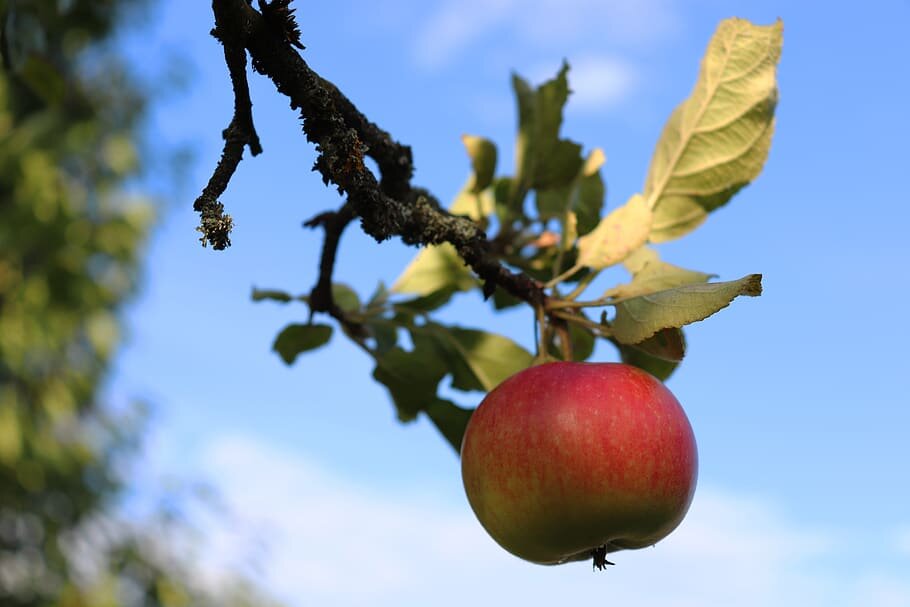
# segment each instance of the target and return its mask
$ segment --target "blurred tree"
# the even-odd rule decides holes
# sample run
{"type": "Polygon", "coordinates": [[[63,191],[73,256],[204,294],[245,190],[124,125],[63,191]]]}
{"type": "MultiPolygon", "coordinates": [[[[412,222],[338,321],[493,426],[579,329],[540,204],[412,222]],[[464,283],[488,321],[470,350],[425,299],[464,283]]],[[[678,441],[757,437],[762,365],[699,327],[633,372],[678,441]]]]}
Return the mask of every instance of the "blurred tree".
{"type": "Polygon", "coordinates": [[[149,201],[129,192],[128,181],[138,172],[137,130],[146,102],[127,66],[110,46],[111,37],[127,15],[142,8],[143,0],[0,0],[0,49],[4,65],[0,73],[0,605],[30,606],[253,604],[257,600],[238,583],[214,596],[187,574],[162,531],[180,536],[180,522],[145,531],[112,514],[124,487],[117,473],[137,442],[143,424],[140,407],[117,413],[99,400],[99,390],[120,340],[120,309],[136,287],[138,264],[153,215],[149,201]]]}

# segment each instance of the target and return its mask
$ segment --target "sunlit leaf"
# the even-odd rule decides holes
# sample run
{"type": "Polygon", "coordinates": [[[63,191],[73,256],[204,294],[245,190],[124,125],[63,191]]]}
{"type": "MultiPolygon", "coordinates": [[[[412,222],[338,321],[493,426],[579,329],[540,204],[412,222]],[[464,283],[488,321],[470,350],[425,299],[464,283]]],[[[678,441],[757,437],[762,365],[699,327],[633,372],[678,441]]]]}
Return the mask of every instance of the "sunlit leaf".
{"type": "MultiPolygon", "coordinates": [[[[476,378],[478,387],[488,392],[497,386],[505,379],[530,366],[533,356],[529,352],[507,337],[494,333],[458,327],[444,327],[436,325],[436,337],[449,348],[449,352],[462,362],[476,378]]],[[[467,382],[458,382],[463,386],[467,382]]]]}
{"type": "Polygon", "coordinates": [[[449,209],[449,212],[454,215],[465,215],[478,222],[484,219],[493,213],[495,204],[494,199],[493,192],[489,189],[476,193],[470,190],[470,182],[456,197],[449,209]]]}
{"type": "Polygon", "coordinates": [[[655,243],[683,236],[701,224],[709,212],[727,203],[730,198],[759,174],[767,157],[774,126],[774,113],[777,101],[776,68],[781,53],[782,25],[781,21],[769,26],[756,26],[743,19],[729,19],[721,23],[708,46],[697,82],[691,96],[675,109],[664,129],[655,151],[646,181],[644,196],[655,215],[650,238],[655,243]]]}
{"type": "Polygon", "coordinates": [[[652,215],[643,197],[637,193],[622,206],[615,209],[602,219],[595,229],[578,240],[578,263],[593,269],[601,269],[623,261],[627,256],[642,246],[647,240],[651,227],[652,215]]]}
{"type": "Polygon", "coordinates": [[[392,292],[426,296],[438,291],[448,288],[464,291],[471,290],[476,284],[476,279],[458,255],[453,246],[447,243],[434,246],[427,246],[419,252],[392,286],[392,292]]]}
{"type": "Polygon", "coordinates": [[[618,341],[628,344],[638,343],[650,337],[662,329],[678,327],[704,319],[727,306],[739,295],[756,296],[761,295],[761,275],[754,274],[735,281],[688,285],[633,298],[616,303],[616,316],[612,325],[613,335],[618,341]]]}
{"type": "Polygon", "coordinates": [[[314,324],[290,324],[279,333],[273,344],[273,350],[289,365],[293,363],[299,354],[321,347],[330,341],[332,334],[332,327],[328,325],[314,324]]]}
{"type": "Polygon", "coordinates": [[[624,265],[633,275],[632,282],[612,288],[609,292],[614,298],[628,298],[653,293],[686,285],[706,282],[716,275],[689,270],[661,261],[656,251],[647,247],[642,247],[624,261],[624,265]]]}

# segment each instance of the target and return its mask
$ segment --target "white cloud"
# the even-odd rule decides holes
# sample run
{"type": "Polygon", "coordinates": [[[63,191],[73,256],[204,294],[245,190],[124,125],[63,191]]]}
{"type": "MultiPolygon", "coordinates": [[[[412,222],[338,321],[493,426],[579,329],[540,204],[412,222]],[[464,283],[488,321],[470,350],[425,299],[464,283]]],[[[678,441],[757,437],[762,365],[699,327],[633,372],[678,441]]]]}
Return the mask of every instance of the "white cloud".
{"type": "MultiPolygon", "coordinates": [[[[679,530],[653,548],[614,555],[617,566],[596,574],[584,563],[552,568],[528,564],[503,552],[485,535],[463,499],[454,504],[416,492],[367,490],[294,453],[280,451],[244,438],[222,439],[205,451],[204,470],[216,483],[240,518],[253,522],[253,536],[265,536],[270,545],[264,567],[267,585],[291,605],[369,605],[560,604],[608,600],[611,604],[664,607],[733,604],[746,607],[778,604],[819,605],[910,605],[910,588],[896,576],[856,567],[851,575],[824,569],[830,557],[849,549],[837,534],[808,529],[764,501],[700,487],[691,511],[679,530]],[[884,602],[865,600],[872,595],[884,602]]],[[[248,550],[236,535],[220,533],[211,540],[224,561],[248,550]]]]}
{"type": "Polygon", "coordinates": [[[414,51],[417,62],[427,67],[438,67],[451,61],[473,44],[485,42],[493,36],[511,45],[516,39],[533,48],[554,47],[564,52],[582,43],[634,45],[646,44],[674,29],[677,17],[671,0],[640,0],[633,2],[618,0],[445,0],[422,27],[416,39],[414,51]]]}

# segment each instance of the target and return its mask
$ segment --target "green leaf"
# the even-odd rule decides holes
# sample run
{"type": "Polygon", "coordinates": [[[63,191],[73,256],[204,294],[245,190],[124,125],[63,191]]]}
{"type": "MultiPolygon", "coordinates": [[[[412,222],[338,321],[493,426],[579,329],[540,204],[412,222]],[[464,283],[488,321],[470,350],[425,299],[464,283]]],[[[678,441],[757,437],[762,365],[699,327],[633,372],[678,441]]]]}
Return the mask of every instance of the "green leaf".
{"type": "Polygon", "coordinates": [[[671,362],[678,362],[682,361],[685,355],[686,345],[682,330],[678,328],[667,328],[659,331],[650,337],[633,345],[635,348],[654,357],[671,362]]]}
{"type": "Polygon", "coordinates": [[[464,409],[447,400],[437,399],[426,407],[425,412],[429,418],[439,431],[453,447],[456,453],[460,453],[464,432],[474,409],[464,409]]]}
{"type": "Polygon", "coordinates": [[[513,197],[513,192],[517,187],[516,183],[512,178],[506,177],[500,177],[494,180],[492,189],[494,200],[496,216],[502,224],[506,225],[510,223],[517,215],[521,214],[523,198],[513,197]]]}
{"type": "Polygon", "coordinates": [[[679,362],[670,361],[656,357],[638,348],[633,344],[623,344],[615,340],[611,340],[618,348],[622,362],[639,368],[649,373],[661,381],[666,381],[680,364],[679,362]]]}
{"type": "Polygon", "coordinates": [[[384,282],[380,281],[375,290],[366,304],[366,309],[375,308],[382,308],[388,300],[390,293],[384,282]]]}
{"type": "Polygon", "coordinates": [[[361,307],[361,303],[358,295],[352,288],[342,283],[332,283],[332,295],[335,303],[342,311],[350,313],[351,312],[359,311],[361,307]]]}
{"type": "Polygon", "coordinates": [[[616,317],[612,326],[614,338],[623,343],[630,344],[640,343],[662,329],[684,326],[690,323],[702,320],[729,305],[739,295],[756,296],[761,295],[761,275],[754,274],[735,281],[688,285],[637,297],[615,303],[616,317]]]}
{"type": "Polygon", "coordinates": [[[568,65],[564,63],[557,76],[534,89],[518,75],[513,75],[512,82],[518,105],[519,125],[516,146],[516,182],[514,186],[520,191],[536,187],[543,188],[557,186],[561,177],[573,178],[578,168],[570,171],[573,155],[580,156],[580,147],[568,140],[560,140],[558,136],[563,117],[562,112],[569,93],[567,77],[568,65]]]}
{"type": "Polygon", "coordinates": [[[524,301],[518,298],[501,288],[497,287],[492,298],[494,307],[496,310],[500,310],[524,304],[524,301]]]}
{"type": "Polygon", "coordinates": [[[26,60],[20,71],[20,76],[23,80],[32,90],[37,95],[47,104],[54,105],[61,103],[64,99],[67,91],[67,83],[64,76],[49,60],[32,54],[26,60]]]}
{"type": "Polygon", "coordinates": [[[608,267],[622,261],[646,242],[651,228],[652,216],[644,198],[639,194],[635,194],[622,206],[613,210],[599,222],[596,228],[578,240],[578,263],[596,270],[608,267]]]}
{"type": "Polygon", "coordinates": [[[625,299],[683,286],[688,284],[705,283],[716,275],[689,270],[661,261],[656,251],[647,247],[642,247],[627,258],[624,262],[625,267],[634,275],[631,282],[611,289],[608,293],[616,299],[625,299]]]}
{"type": "Polygon", "coordinates": [[[538,159],[532,184],[535,189],[542,190],[561,187],[569,185],[573,182],[583,165],[583,159],[581,155],[582,147],[581,145],[566,139],[560,139],[549,146],[545,156],[538,159]]]}
{"type": "Polygon", "coordinates": [[[286,364],[290,365],[294,362],[298,355],[304,352],[318,348],[329,342],[332,334],[332,327],[328,325],[314,324],[290,324],[279,333],[274,342],[272,349],[279,354],[286,364]]]}
{"type": "Polygon", "coordinates": [[[599,222],[604,200],[606,193],[606,187],[601,175],[600,170],[606,160],[603,150],[596,147],[588,156],[581,170],[581,174],[578,185],[577,200],[573,202],[573,209],[577,217],[577,231],[579,235],[585,235],[595,228],[599,222]]]}
{"type": "Polygon", "coordinates": [[[453,377],[452,387],[461,390],[475,390],[490,391],[510,376],[530,366],[533,356],[525,349],[507,337],[479,330],[453,327],[432,323],[424,328],[426,333],[433,336],[441,347],[445,349],[453,377]]]}
{"type": "Polygon", "coordinates": [[[776,70],[782,47],[782,25],[781,21],[769,26],[756,26],[743,19],[728,19],[721,23],[708,46],[696,85],[690,97],[674,110],[664,129],[655,151],[646,181],[644,195],[654,214],[651,242],[662,242],[685,235],[703,222],[708,213],[727,203],[732,196],[760,173],[768,154],[774,125],[774,114],[777,101],[776,70]]]}
{"type": "Polygon", "coordinates": [[[368,329],[370,336],[376,341],[376,352],[381,355],[386,353],[397,345],[398,335],[398,330],[395,324],[390,320],[380,318],[369,320],[365,323],[368,329]]]}
{"type": "Polygon", "coordinates": [[[495,144],[489,140],[482,137],[470,135],[462,135],[462,141],[471,160],[473,173],[465,189],[472,193],[477,194],[486,189],[492,184],[497,161],[497,150],[495,144]]]}
{"type": "MultiPolygon", "coordinates": [[[[569,322],[569,338],[572,344],[572,360],[578,362],[587,360],[593,353],[595,345],[595,336],[591,331],[574,323],[569,322]]],[[[562,351],[558,344],[555,343],[550,346],[549,352],[552,357],[559,360],[563,359],[562,351]]]]}
{"type": "Polygon", "coordinates": [[[411,421],[424,409],[436,400],[436,393],[439,382],[448,370],[442,353],[432,338],[418,334],[413,336],[414,346],[413,351],[406,351],[396,346],[377,358],[377,364],[372,375],[375,379],[386,386],[396,406],[398,416],[401,421],[411,421]]]}
{"type": "Polygon", "coordinates": [[[405,315],[412,316],[416,313],[423,313],[432,311],[441,307],[449,301],[456,290],[452,288],[443,288],[427,295],[400,301],[394,303],[393,307],[396,312],[405,315]]]}
{"type": "Polygon", "coordinates": [[[453,246],[447,243],[434,246],[428,246],[421,250],[406,268],[402,274],[393,285],[391,290],[396,293],[406,293],[426,296],[438,291],[450,288],[462,291],[468,291],[474,288],[476,284],[476,279],[458,255],[453,246]]]}
{"type": "Polygon", "coordinates": [[[267,289],[258,289],[254,287],[251,296],[252,301],[257,302],[267,300],[278,301],[276,302],[287,303],[295,299],[295,297],[284,291],[267,289]]]}
{"type": "Polygon", "coordinates": [[[599,148],[592,151],[583,164],[579,162],[578,170],[571,182],[560,187],[537,190],[535,200],[539,219],[545,220],[555,218],[565,222],[566,213],[575,213],[577,233],[584,234],[591,231],[599,221],[605,193],[605,187],[599,171],[605,160],[604,152],[599,148]]]}

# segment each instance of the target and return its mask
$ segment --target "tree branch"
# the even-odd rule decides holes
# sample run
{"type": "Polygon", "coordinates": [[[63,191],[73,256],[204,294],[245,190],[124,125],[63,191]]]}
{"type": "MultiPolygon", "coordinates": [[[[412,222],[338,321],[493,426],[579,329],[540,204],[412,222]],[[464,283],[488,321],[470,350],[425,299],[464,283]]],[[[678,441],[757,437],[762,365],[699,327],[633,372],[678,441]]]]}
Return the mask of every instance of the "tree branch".
{"type": "Polygon", "coordinates": [[[222,42],[234,94],[234,112],[230,125],[221,133],[225,142],[221,157],[208,183],[201,194],[194,203],[194,210],[200,213],[200,226],[196,229],[203,234],[200,239],[204,246],[209,243],[218,251],[230,246],[230,234],[233,224],[231,216],[224,214],[224,205],[217,199],[222,195],[241,160],[244,147],[248,145],[253,156],[262,152],[261,145],[253,123],[251,102],[246,74],[246,52],[244,48],[223,37],[217,27],[211,32],[214,37],[222,42]]]}
{"type": "Polygon", "coordinates": [[[344,313],[335,303],[332,291],[332,278],[338,245],[343,231],[355,217],[354,207],[350,202],[346,202],[337,212],[328,212],[322,213],[305,222],[303,226],[311,228],[323,226],[325,233],[319,268],[319,279],[310,294],[309,305],[311,312],[324,312],[329,314],[344,325],[350,330],[354,330],[353,324],[349,322],[344,313]]]}
{"type": "MultiPolygon", "coordinates": [[[[346,194],[355,215],[361,218],[361,228],[379,242],[397,235],[407,244],[430,245],[450,242],[464,260],[484,282],[484,295],[490,296],[497,285],[519,298],[535,305],[541,305],[546,298],[541,284],[525,275],[514,273],[501,265],[492,253],[485,232],[467,217],[454,216],[442,210],[438,201],[426,191],[411,185],[412,166],[410,149],[394,142],[388,134],[366,119],[338,89],[315,73],[292,47],[286,36],[275,34],[275,28],[269,26],[265,17],[250,6],[246,0],[213,0],[216,28],[223,43],[244,48],[249,52],[254,70],[272,79],[278,91],[290,99],[292,108],[299,110],[307,140],[315,143],[318,155],[314,167],[322,176],[324,183],[336,185],[340,193],[346,194]],[[376,159],[382,173],[381,184],[364,163],[365,153],[376,159]]],[[[260,2],[260,6],[267,12],[271,5],[260,2]]]]}

